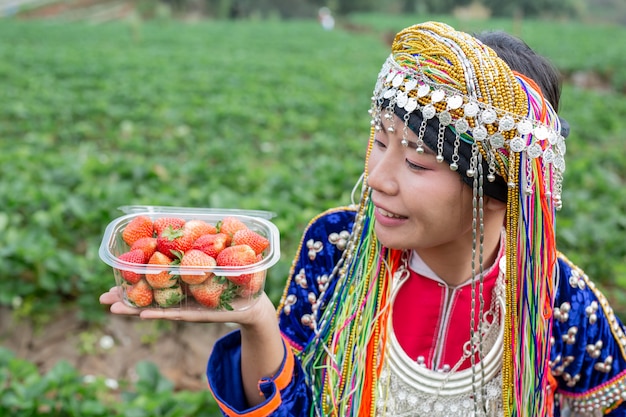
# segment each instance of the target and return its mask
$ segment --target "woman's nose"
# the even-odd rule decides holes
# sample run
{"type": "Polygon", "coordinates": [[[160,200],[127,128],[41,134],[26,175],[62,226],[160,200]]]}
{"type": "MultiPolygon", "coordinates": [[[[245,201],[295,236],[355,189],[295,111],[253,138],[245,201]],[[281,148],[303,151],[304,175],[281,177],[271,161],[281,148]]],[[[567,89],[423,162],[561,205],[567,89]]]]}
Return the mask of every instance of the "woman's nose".
{"type": "Polygon", "coordinates": [[[394,157],[393,153],[388,150],[381,152],[370,159],[368,172],[369,172],[367,182],[370,187],[376,191],[390,195],[397,193],[398,189],[398,183],[396,177],[399,164],[398,158],[394,157]]]}

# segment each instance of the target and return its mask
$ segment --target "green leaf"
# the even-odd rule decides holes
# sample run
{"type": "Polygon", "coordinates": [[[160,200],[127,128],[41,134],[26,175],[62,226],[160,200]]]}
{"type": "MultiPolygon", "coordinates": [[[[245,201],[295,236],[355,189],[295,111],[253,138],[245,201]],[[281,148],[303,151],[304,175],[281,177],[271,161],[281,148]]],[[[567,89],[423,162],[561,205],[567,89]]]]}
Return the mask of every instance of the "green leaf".
{"type": "Polygon", "coordinates": [[[171,392],[173,389],[173,384],[162,375],[157,367],[153,362],[147,361],[137,362],[136,369],[139,379],[136,385],[137,389],[140,394],[150,394],[167,392],[171,392]]]}

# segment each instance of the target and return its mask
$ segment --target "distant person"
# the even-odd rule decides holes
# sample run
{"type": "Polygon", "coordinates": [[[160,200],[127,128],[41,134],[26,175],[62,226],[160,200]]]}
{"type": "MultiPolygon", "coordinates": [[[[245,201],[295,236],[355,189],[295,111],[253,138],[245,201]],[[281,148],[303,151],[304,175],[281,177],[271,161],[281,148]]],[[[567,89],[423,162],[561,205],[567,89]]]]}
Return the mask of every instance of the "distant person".
{"type": "Polygon", "coordinates": [[[318,14],[318,19],[320,23],[325,30],[330,30],[334,29],[335,24],[335,20],[329,8],[327,7],[323,7],[319,9],[318,14]]]}
{"type": "Polygon", "coordinates": [[[213,348],[207,367],[209,386],[225,416],[426,416],[431,417],[474,416],[539,417],[626,416],[626,337],[623,326],[600,291],[584,273],[556,249],[555,214],[561,203],[567,125],[557,114],[560,94],[559,75],[546,59],[534,53],[524,42],[500,31],[471,36],[442,23],[428,22],[408,27],[396,35],[391,50],[378,75],[371,103],[371,128],[358,204],[331,209],[315,217],[305,230],[278,309],[265,294],[247,311],[231,312],[152,310],[138,311],[122,303],[116,288],[100,297],[117,314],[139,314],[142,318],[239,323],[240,328],[219,340],[213,348]]]}
{"type": "Polygon", "coordinates": [[[231,3],[229,10],[229,19],[234,20],[236,20],[244,17],[243,14],[243,9],[241,3],[240,5],[240,1],[236,0],[231,3]]]}

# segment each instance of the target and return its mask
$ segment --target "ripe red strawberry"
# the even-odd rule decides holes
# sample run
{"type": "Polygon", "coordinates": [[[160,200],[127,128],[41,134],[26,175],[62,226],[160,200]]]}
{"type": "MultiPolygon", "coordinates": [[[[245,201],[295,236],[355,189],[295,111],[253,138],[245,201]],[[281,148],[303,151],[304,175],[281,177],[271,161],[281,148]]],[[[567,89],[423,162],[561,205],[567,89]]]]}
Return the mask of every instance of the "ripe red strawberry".
{"type": "Polygon", "coordinates": [[[254,250],[257,255],[262,253],[269,245],[270,243],[268,239],[256,232],[248,228],[236,231],[232,238],[232,245],[242,245],[244,244],[250,246],[254,250]]]}
{"type": "Polygon", "coordinates": [[[177,229],[182,228],[186,222],[184,219],[175,217],[164,217],[154,220],[154,230],[157,236],[161,234],[164,230],[170,226],[177,229]]]}
{"type": "Polygon", "coordinates": [[[156,250],[157,244],[157,239],[154,237],[146,237],[138,239],[131,247],[130,250],[132,251],[138,249],[142,251],[145,255],[145,260],[147,260],[153,255],[156,250]]]}
{"type": "Polygon", "coordinates": [[[181,274],[180,276],[183,281],[189,284],[199,284],[203,282],[208,278],[213,275],[212,269],[216,266],[216,260],[212,257],[197,249],[193,249],[184,253],[184,254],[180,262],[181,270],[181,274]],[[185,273],[184,267],[203,267],[202,270],[207,272],[197,275],[195,274],[185,273]]]}
{"type": "Polygon", "coordinates": [[[181,302],[185,297],[182,290],[181,286],[176,285],[176,286],[168,288],[160,289],[154,289],[154,301],[161,307],[170,307],[179,306],[181,302]]]}
{"type": "MultiPolygon", "coordinates": [[[[233,246],[230,246],[221,251],[217,256],[216,260],[218,266],[242,266],[254,264],[257,260],[257,255],[251,247],[247,245],[237,245],[233,246]]],[[[253,274],[243,274],[236,276],[227,276],[228,279],[235,284],[239,285],[243,285],[247,283],[251,280],[253,274]]]]}
{"type": "Polygon", "coordinates": [[[232,216],[226,216],[217,224],[218,232],[223,233],[227,235],[229,239],[226,245],[230,245],[232,237],[238,230],[242,230],[248,228],[247,225],[240,220],[236,217],[232,216]]]}
{"type": "Polygon", "coordinates": [[[223,233],[217,233],[215,234],[209,234],[201,236],[193,243],[192,249],[197,249],[201,251],[214,258],[227,246],[228,236],[223,233]]]}
{"type": "MultiPolygon", "coordinates": [[[[120,255],[118,259],[122,261],[127,262],[134,264],[145,264],[147,258],[146,257],[143,251],[139,249],[134,249],[136,250],[131,250],[120,255]]],[[[124,280],[131,284],[136,284],[141,278],[141,274],[129,270],[119,269],[120,273],[124,280]]]]}
{"type": "Polygon", "coordinates": [[[228,281],[221,277],[214,276],[201,283],[201,284],[189,285],[189,291],[198,303],[208,308],[232,310],[230,302],[234,296],[233,288],[229,285],[228,281]]]}
{"type": "Polygon", "coordinates": [[[227,247],[218,254],[216,260],[218,265],[223,266],[243,266],[252,264],[257,261],[257,255],[250,246],[244,244],[242,245],[236,245],[227,247]]]}
{"type": "Polygon", "coordinates": [[[125,242],[130,246],[134,243],[139,239],[145,237],[152,237],[154,229],[153,228],[153,221],[149,217],[145,216],[137,216],[130,221],[126,226],[122,232],[122,237],[125,242]]]}
{"type": "Polygon", "coordinates": [[[258,295],[264,286],[266,271],[259,271],[254,273],[253,273],[251,278],[246,284],[242,285],[238,288],[237,293],[240,297],[246,298],[251,297],[258,295]]]}
{"type": "Polygon", "coordinates": [[[194,243],[194,239],[192,235],[188,233],[184,227],[177,228],[174,226],[170,225],[157,236],[157,250],[160,252],[173,257],[181,257],[183,253],[190,249],[194,243]]]}
{"type": "MultiPolygon", "coordinates": [[[[169,270],[162,268],[152,268],[155,270],[161,272],[153,273],[146,273],[145,277],[152,288],[167,288],[172,287],[178,283],[177,277],[170,274],[169,270]]],[[[157,250],[149,260],[148,264],[156,267],[161,266],[163,267],[168,266],[172,263],[172,259],[157,250]]]]}
{"type": "Polygon", "coordinates": [[[134,307],[146,307],[153,303],[153,292],[146,280],[142,279],[136,283],[132,285],[128,284],[124,284],[124,287],[127,301],[134,307]]]}
{"type": "Polygon", "coordinates": [[[213,234],[217,233],[217,228],[203,220],[196,219],[194,220],[190,220],[185,223],[184,228],[187,233],[192,236],[192,238],[194,241],[202,235],[213,234]]]}

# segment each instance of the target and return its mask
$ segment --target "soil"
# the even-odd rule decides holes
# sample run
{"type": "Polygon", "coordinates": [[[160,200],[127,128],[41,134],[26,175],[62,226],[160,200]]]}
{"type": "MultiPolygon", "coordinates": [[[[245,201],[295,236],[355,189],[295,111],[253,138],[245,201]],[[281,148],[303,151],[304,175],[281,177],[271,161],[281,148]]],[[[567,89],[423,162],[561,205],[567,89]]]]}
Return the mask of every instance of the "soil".
{"type": "Polygon", "coordinates": [[[61,360],[67,361],[83,375],[101,376],[119,381],[125,380],[132,381],[136,380],[135,369],[137,362],[147,360],[157,364],[162,374],[172,382],[177,390],[198,390],[207,388],[205,373],[207,360],[214,343],[218,338],[235,329],[235,324],[209,324],[155,321],[143,321],[135,317],[125,317],[109,315],[101,325],[88,324],[79,319],[75,311],[68,310],[48,319],[45,325],[39,326],[24,320],[16,320],[9,309],[0,308],[0,345],[13,351],[16,355],[37,365],[43,374],[61,360]]]}

